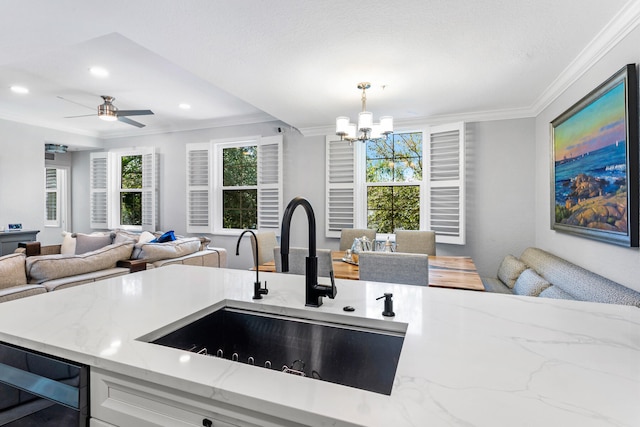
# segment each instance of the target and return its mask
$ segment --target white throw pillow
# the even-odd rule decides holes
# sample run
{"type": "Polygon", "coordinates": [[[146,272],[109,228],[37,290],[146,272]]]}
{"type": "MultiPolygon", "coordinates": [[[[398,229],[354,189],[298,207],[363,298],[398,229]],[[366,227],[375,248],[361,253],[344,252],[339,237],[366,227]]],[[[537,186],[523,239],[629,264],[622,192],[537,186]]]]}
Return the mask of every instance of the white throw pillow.
{"type": "Polygon", "coordinates": [[[148,231],[143,231],[140,235],[139,240],[138,238],[138,243],[143,244],[143,243],[147,243],[156,238],[156,236],[150,232],[148,231]]]}
{"type": "Polygon", "coordinates": [[[62,233],[63,239],[60,252],[61,254],[70,255],[75,254],[76,248],[76,240],[70,232],[63,231],[62,233]]]}

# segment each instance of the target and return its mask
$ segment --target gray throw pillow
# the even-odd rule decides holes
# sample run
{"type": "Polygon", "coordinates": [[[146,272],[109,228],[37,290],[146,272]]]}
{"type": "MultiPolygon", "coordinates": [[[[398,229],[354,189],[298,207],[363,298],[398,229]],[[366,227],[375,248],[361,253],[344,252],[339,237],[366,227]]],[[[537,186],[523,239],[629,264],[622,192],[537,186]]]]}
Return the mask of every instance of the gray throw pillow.
{"type": "Polygon", "coordinates": [[[515,295],[539,296],[541,292],[552,285],[548,281],[540,276],[532,269],[525,269],[520,275],[516,281],[513,290],[515,295]]]}
{"type": "Polygon", "coordinates": [[[112,244],[112,238],[111,234],[93,234],[89,235],[80,233],[76,233],[76,248],[75,253],[76,255],[81,254],[99,249],[111,244],[112,244]]]}
{"type": "Polygon", "coordinates": [[[516,258],[512,255],[507,255],[503,260],[500,265],[498,271],[498,278],[506,285],[510,288],[513,288],[517,279],[520,275],[527,267],[524,263],[516,258]]]}

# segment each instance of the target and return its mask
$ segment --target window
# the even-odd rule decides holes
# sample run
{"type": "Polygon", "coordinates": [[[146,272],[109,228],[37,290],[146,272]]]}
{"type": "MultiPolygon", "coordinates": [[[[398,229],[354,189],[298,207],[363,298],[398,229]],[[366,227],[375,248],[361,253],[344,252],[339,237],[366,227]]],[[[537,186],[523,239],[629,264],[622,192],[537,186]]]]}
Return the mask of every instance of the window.
{"type": "Polygon", "coordinates": [[[45,168],[45,226],[56,227],[60,226],[60,206],[61,178],[60,180],[58,169],[54,168],[45,168]]]}
{"type": "Polygon", "coordinates": [[[379,233],[392,233],[398,228],[413,230],[420,230],[420,197],[422,181],[422,132],[392,134],[384,139],[374,140],[366,142],[366,186],[367,228],[377,229],[379,233]]]}
{"type": "Polygon", "coordinates": [[[259,137],[244,139],[240,141],[213,141],[209,143],[187,144],[187,231],[194,233],[198,232],[213,233],[235,233],[243,229],[279,230],[282,210],[282,193],[281,189],[282,177],[282,137],[278,135],[273,137],[259,137]]]}
{"type": "Polygon", "coordinates": [[[126,226],[142,226],[142,155],[125,155],[120,157],[120,170],[118,176],[120,178],[119,189],[119,220],[121,225],[126,226]]]}
{"type": "Polygon", "coordinates": [[[222,229],[257,229],[257,223],[257,145],[248,145],[247,146],[222,148],[222,169],[223,173],[222,186],[222,229]]]}
{"type": "Polygon", "coordinates": [[[90,203],[91,227],[99,229],[113,228],[122,228],[136,231],[147,230],[155,230],[157,222],[157,177],[155,151],[151,146],[137,149],[114,150],[109,152],[91,153],[90,174],[90,203]]]}
{"type": "Polygon", "coordinates": [[[45,186],[44,223],[45,227],[56,227],[66,229],[69,223],[68,217],[70,209],[68,196],[70,192],[68,176],[70,172],[69,167],[46,162],[45,165],[45,186]]]}
{"type": "Polygon", "coordinates": [[[426,131],[399,132],[379,141],[359,142],[336,141],[334,137],[328,137],[326,149],[327,166],[326,237],[339,237],[341,228],[375,228],[381,233],[391,233],[396,229],[422,229],[435,231],[437,241],[441,243],[465,244],[464,146],[465,138],[464,122],[430,128],[426,131]]]}

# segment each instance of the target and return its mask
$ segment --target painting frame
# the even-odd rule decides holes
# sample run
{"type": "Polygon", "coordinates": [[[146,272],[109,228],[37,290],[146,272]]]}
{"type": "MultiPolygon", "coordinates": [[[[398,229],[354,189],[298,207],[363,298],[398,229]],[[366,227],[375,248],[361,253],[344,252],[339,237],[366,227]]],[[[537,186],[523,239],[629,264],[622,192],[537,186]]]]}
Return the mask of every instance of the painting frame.
{"type": "Polygon", "coordinates": [[[627,64],[608,79],[560,115],[551,122],[551,229],[608,243],[629,247],[638,247],[639,241],[638,225],[639,221],[638,191],[639,183],[638,164],[639,160],[638,135],[638,78],[635,64],[627,64]]]}

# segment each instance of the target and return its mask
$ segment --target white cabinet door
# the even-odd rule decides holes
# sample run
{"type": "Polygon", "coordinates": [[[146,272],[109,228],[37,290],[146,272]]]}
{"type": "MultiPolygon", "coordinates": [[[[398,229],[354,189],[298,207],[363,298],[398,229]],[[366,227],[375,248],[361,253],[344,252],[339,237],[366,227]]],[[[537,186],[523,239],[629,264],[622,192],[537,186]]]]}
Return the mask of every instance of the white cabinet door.
{"type": "Polygon", "coordinates": [[[181,391],[160,386],[132,378],[95,369],[92,369],[90,378],[91,414],[91,427],[154,427],[158,426],[177,427],[200,427],[204,426],[219,427],[273,427],[291,424],[283,420],[278,420],[270,416],[265,416],[241,407],[215,401],[181,391]]]}

